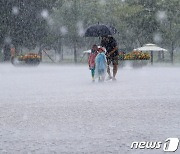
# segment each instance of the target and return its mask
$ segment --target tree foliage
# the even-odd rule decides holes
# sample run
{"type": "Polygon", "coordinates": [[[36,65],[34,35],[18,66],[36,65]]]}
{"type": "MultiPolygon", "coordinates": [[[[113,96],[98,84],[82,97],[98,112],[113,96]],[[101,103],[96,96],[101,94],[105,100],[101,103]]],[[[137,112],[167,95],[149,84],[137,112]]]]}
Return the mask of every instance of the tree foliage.
{"type": "Polygon", "coordinates": [[[6,37],[9,37],[14,45],[19,46],[24,46],[30,48],[31,48],[35,47],[38,43],[42,43],[45,38],[48,34],[47,26],[47,22],[42,16],[42,11],[44,11],[44,13],[49,12],[50,12],[55,3],[56,0],[50,0],[52,1],[44,0],[37,0],[39,1],[33,0],[1,0],[0,3],[0,15],[1,13],[0,20],[0,43],[3,44],[6,37]]]}
{"type": "Polygon", "coordinates": [[[10,37],[13,44],[17,46],[25,46],[31,48],[43,44],[55,47],[60,52],[62,44],[74,49],[74,56],[77,57],[77,49],[83,46],[87,46],[88,48],[94,43],[99,41],[98,38],[83,38],[83,33],[88,26],[99,23],[111,24],[117,28],[118,32],[115,36],[119,44],[119,48],[124,50],[129,51],[146,43],[155,43],[168,49],[172,54],[174,50],[179,47],[180,39],[180,10],[179,12],[180,4],[180,0],[110,0],[112,1],[104,0],[37,0],[0,0],[0,44],[4,44],[6,38],[10,37]],[[42,17],[42,10],[46,14],[48,11],[48,16],[42,17]],[[18,13],[12,11],[16,11],[18,7],[18,13]]]}

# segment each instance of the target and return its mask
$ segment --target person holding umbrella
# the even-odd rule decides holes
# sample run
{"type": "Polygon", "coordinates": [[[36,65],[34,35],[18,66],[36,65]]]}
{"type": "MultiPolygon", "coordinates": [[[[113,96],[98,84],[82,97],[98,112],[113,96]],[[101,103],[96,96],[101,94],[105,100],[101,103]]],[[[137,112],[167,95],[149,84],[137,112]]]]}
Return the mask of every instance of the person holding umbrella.
{"type": "Polygon", "coordinates": [[[117,43],[115,39],[111,36],[117,33],[117,31],[115,27],[111,25],[99,24],[100,23],[93,25],[92,25],[87,28],[85,32],[85,37],[102,37],[101,44],[102,47],[105,47],[107,52],[106,52],[108,68],[107,66],[107,72],[109,75],[108,79],[113,79],[114,82],[116,79],[115,77],[117,73],[118,65],[118,54],[119,56],[118,50],[117,43]],[[108,66],[112,63],[113,65],[113,76],[111,76],[110,67],[108,66]]]}
{"type": "Polygon", "coordinates": [[[115,79],[117,73],[118,67],[118,54],[119,56],[118,50],[117,43],[115,39],[111,36],[103,36],[101,42],[101,46],[106,48],[107,52],[106,51],[107,63],[107,72],[109,76],[108,78],[109,80],[112,79],[114,81],[116,81],[116,77],[115,79]],[[113,77],[111,74],[110,70],[110,66],[108,66],[112,63],[113,65],[113,77]]]}

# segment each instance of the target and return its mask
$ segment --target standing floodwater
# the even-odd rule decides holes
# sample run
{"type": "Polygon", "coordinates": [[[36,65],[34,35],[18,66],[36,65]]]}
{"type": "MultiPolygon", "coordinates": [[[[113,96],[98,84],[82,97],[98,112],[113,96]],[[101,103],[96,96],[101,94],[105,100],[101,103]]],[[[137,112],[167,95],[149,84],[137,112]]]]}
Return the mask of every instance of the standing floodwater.
{"type": "MultiPolygon", "coordinates": [[[[90,78],[87,66],[78,66],[41,65],[38,67],[14,67],[9,64],[2,64],[0,67],[0,126],[0,153],[12,153],[16,154],[21,153],[91,153],[136,153],[138,154],[144,151],[129,148],[132,142],[137,141],[163,141],[169,137],[180,137],[179,123],[180,109],[179,103],[180,101],[180,68],[163,67],[159,68],[147,67],[135,70],[127,68],[119,69],[117,76],[117,82],[108,82],[92,84],[90,78]]],[[[153,151],[147,150],[143,153],[163,153],[162,149],[153,151]]]]}

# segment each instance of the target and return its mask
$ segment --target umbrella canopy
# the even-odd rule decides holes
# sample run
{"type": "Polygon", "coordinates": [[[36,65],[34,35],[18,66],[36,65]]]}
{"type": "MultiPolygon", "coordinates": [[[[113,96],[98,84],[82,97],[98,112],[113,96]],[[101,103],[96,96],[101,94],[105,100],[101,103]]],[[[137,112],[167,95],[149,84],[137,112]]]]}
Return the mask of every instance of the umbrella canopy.
{"type": "Polygon", "coordinates": [[[87,30],[85,32],[85,37],[98,37],[110,35],[116,34],[117,31],[115,27],[107,25],[101,24],[95,24],[97,25],[93,25],[87,28],[87,30]]]}
{"type": "Polygon", "coordinates": [[[133,50],[140,51],[168,51],[166,49],[156,46],[158,45],[152,44],[145,44],[144,46],[133,50]]]}

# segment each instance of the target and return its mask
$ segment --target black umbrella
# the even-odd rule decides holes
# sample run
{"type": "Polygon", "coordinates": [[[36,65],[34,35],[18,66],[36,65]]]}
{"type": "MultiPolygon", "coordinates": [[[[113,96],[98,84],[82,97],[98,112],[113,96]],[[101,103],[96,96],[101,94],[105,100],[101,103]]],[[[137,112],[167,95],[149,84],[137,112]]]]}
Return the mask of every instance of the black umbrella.
{"type": "Polygon", "coordinates": [[[85,37],[98,37],[110,35],[116,34],[117,31],[115,27],[107,25],[101,24],[95,24],[97,25],[93,25],[87,28],[87,30],[85,32],[85,37]]]}

